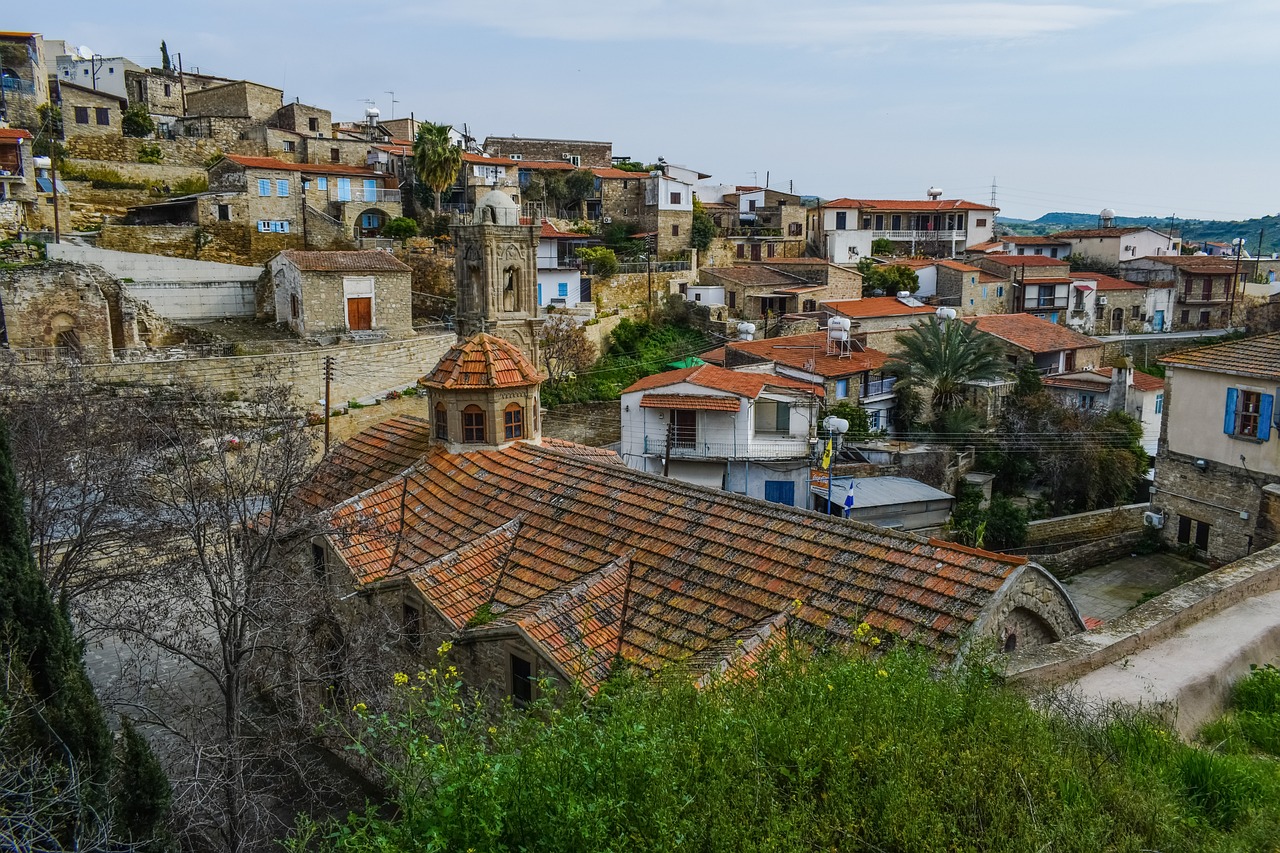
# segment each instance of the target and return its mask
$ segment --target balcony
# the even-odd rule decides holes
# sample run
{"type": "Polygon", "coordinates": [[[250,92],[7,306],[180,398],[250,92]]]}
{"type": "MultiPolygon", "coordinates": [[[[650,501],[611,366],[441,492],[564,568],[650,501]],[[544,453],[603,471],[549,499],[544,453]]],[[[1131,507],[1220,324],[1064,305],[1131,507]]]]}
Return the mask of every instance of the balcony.
{"type": "Polygon", "coordinates": [[[35,87],[33,83],[14,76],[6,75],[0,78],[0,86],[7,92],[25,95],[35,95],[35,87]]]}
{"type": "Polygon", "coordinates": [[[401,203],[401,191],[397,189],[372,188],[361,186],[352,186],[347,190],[331,185],[327,195],[330,201],[340,203],[401,203]]]}
{"type": "Polygon", "coordinates": [[[1177,303],[1182,304],[1208,304],[1225,302],[1229,299],[1226,293],[1219,293],[1211,292],[1206,295],[1203,291],[1190,293],[1178,292],[1176,299],[1177,303]]]}
{"type": "Polygon", "coordinates": [[[1024,311],[1055,310],[1067,309],[1071,297],[1065,296],[1060,297],[1028,297],[1024,303],[1024,311]]]}
{"type": "Polygon", "coordinates": [[[863,385],[860,392],[860,399],[864,399],[890,393],[897,381],[897,377],[886,377],[882,379],[870,381],[863,385]]]}
{"type": "Polygon", "coordinates": [[[941,242],[962,241],[967,240],[967,230],[872,230],[872,239],[886,239],[897,242],[926,242],[937,241],[941,242]]]}
{"type": "MultiPolygon", "coordinates": [[[[677,439],[671,449],[671,457],[679,459],[696,459],[719,460],[737,459],[754,460],[777,460],[800,459],[808,457],[811,451],[808,437],[786,437],[768,438],[754,437],[745,443],[703,441],[698,436],[692,441],[677,439]]],[[[666,450],[665,437],[645,435],[644,450],[646,455],[662,456],[666,450]]]]}

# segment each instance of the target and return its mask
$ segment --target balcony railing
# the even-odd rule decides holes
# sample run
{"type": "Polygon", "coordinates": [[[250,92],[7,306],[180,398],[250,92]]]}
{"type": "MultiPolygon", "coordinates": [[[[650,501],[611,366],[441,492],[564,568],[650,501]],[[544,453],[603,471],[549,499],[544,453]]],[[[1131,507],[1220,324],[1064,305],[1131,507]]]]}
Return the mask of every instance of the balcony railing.
{"type": "Polygon", "coordinates": [[[343,190],[331,185],[328,195],[330,201],[342,203],[401,203],[401,191],[397,189],[369,188],[361,186],[352,186],[349,191],[343,190]]]}
{"type": "Polygon", "coordinates": [[[1227,301],[1227,297],[1226,293],[1211,292],[1207,295],[1201,291],[1192,293],[1178,292],[1176,301],[1180,304],[1192,304],[1215,303],[1227,301]]]}
{"type": "Polygon", "coordinates": [[[965,240],[967,236],[967,230],[872,230],[872,239],[887,239],[898,242],[959,241],[965,240]]]}
{"type": "Polygon", "coordinates": [[[878,380],[869,381],[862,387],[860,397],[865,398],[891,392],[892,388],[896,383],[898,377],[888,377],[878,380]]]}
{"type": "Polygon", "coordinates": [[[1066,309],[1069,304],[1069,297],[1064,296],[1062,297],[1028,297],[1025,301],[1024,306],[1024,310],[1066,309]]]}
{"type": "Polygon", "coordinates": [[[7,92],[29,95],[33,95],[35,91],[34,83],[12,76],[4,76],[0,78],[0,86],[7,92]]]}
{"type": "MultiPolygon", "coordinates": [[[[807,457],[811,452],[808,437],[776,438],[763,438],[755,437],[746,442],[721,442],[676,440],[671,449],[671,458],[690,459],[734,459],[767,460],[799,459],[807,457]]],[[[645,435],[644,450],[646,454],[661,455],[666,452],[666,437],[645,435]]]]}

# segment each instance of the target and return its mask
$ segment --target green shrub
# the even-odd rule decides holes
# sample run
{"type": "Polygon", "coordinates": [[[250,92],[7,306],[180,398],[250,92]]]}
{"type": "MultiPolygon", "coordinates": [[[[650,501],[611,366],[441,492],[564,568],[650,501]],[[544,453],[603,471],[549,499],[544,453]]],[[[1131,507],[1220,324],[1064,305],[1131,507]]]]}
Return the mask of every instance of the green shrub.
{"type": "Polygon", "coordinates": [[[138,162],[148,164],[160,164],[163,160],[163,152],[161,148],[158,144],[141,144],[138,150],[138,162]]]}
{"type": "Polygon", "coordinates": [[[392,239],[403,240],[417,236],[419,232],[419,226],[412,218],[401,216],[389,220],[382,229],[381,236],[392,239]]]}
{"type": "Polygon", "coordinates": [[[200,193],[207,191],[208,187],[207,176],[200,176],[188,177],[180,179],[174,182],[171,188],[172,195],[186,195],[200,193]]]}
{"type": "Polygon", "coordinates": [[[619,265],[615,252],[611,249],[601,246],[580,248],[575,250],[576,255],[585,262],[590,264],[592,273],[598,280],[603,281],[617,273],[619,265]]]}
{"type": "MultiPolygon", "coordinates": [[[[122,115],[122,134],[127,137],[143,138],[153,136],[155,132],[155,125],[145,104],[137,103],[128,107],[122,115]]],[[[139,157],[139,162],[160,162],[160,160],[143,160],[139,157]]]]}
{"type": "Polygon", "coordinates": [[[1251,674],[1236,685],[1233,697],[1234,706],[1239,710],[1268,714],[1280,715],[1280,669],[1273,665],[1268,664],[1263,666],[1251,665],[1251,674]]]}

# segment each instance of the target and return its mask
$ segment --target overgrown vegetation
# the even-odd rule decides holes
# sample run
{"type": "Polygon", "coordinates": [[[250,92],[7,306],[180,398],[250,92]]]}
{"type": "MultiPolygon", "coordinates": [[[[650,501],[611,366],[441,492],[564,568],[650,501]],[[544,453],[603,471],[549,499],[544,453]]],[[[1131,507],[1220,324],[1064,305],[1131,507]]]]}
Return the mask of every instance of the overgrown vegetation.
{"type": "MultiPolygon", "coordinates": [[[[134,103],[129,106],[122,115],[122,134],[127,137],[146,138],[154,136],[155,132],[155,125],[145,103],[134,103]]],[[[150,162],[141,159],[140,162],[150,162]]]]}
{"type": "Polygon", "coordinates": [[[604,281],[616,274],[619,268],[619,263],[616,255],[613,250],[602,246],[581,247],[575,250],[576,256],[590,266],[591,274],[599,281],[604,281]]]}
{"type": "Polygon", "coordinates": [[[1201,735],[1201,741],[1217,750],[1232,754],[1259,754],[1280,760],[1280,671],[1273,663],[1261,666],[1252,665],[1250,675],[1238,683],[1233,689],[1231,710],[1227,715],[1206,727],[1201,735]]]}
{"type": "Polygon", "coordinates": [[[546,694],[526,712],[508,709],[495,720],[463,687],[462,677],[446,658],[448,643],[429,672],[396,674],[393,703],[385,709],[355,703],[348,732],[354,754],[375,764],[391,798],[341,822],[301,825],[291,845],[295,851],[674,851],[799,851],[832,850],[929,851],[1214,851],[1271,849],[1280,832],[1280,770],[1274,762],[1214,753],[1182,744],[1164,728],[1141,717],[1115,717],[1089,723],[1070,706],[1046,715],[994,681],[983,667],[939,676],[934,659],[902,650],[877,658],[789,655],[760,664],[754,677],[696,688],[677,673],[653,681],[618,675],[589,700],[558,703],[546,694]]]}
{"type": "Polygon", "coordinates": [[[695,197],[693,201],[693,208],[690,243],[696,249],[700,252],[704,252],[709,248],[714,237],[716,229],[714,219],[708,214],[700,201],[695,197]]]}
{"type": "Polygon", "coordinates": [[[960,543],[968,546],[996,550],[1018,548],[1026,543],[1028,518],[1027,512],[1014,504],[1009,497],[997,494],[993,496],[986,508],[982,507],[983,494],[981,489],[962,481],[949,524],[960,543]]]}
{"type": "Polygon", "coordinates": [[[892,264],[877,264],[868,257],[858,263],[858,269],[863,277],[863,297],[887,295],[893,296],[900,292],[905,291],[913,294],[919,290],[919,282],[917,273],[908,267],[892,264]]]}

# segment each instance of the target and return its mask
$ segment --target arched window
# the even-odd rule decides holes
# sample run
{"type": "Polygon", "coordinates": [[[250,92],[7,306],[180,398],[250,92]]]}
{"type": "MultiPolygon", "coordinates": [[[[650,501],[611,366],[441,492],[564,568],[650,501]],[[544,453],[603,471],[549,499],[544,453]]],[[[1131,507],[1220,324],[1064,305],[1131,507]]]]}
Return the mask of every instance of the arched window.
{"type": "Polygon", "coordinates": [[[511,403],[503,412],[504,440],[511,440],[519,439],[524,437],[524,416],[523,407],[516,403],[511,403]]]}
{"type": "Polygon", "coordinates": [[[436,439],[443,440],[448,440],[449,436],[447,418],[447,410],[443,402],[438,402],[435,407],[434,413],[435,419],[434,432],[436,439]]]}
{"type": "Polygon", "coordinates": [[[468,443],[485,443],[485,413],[479,406],[469,405],[463,411],[463,442],[468,443]]]}

